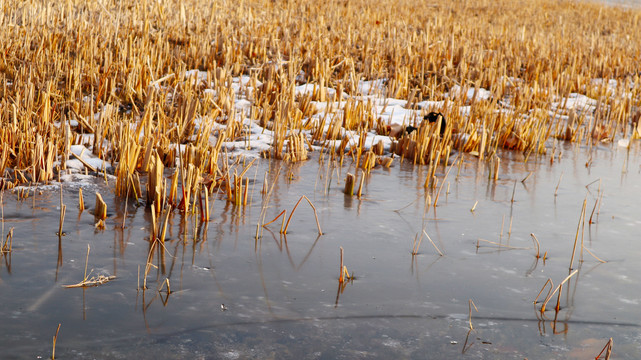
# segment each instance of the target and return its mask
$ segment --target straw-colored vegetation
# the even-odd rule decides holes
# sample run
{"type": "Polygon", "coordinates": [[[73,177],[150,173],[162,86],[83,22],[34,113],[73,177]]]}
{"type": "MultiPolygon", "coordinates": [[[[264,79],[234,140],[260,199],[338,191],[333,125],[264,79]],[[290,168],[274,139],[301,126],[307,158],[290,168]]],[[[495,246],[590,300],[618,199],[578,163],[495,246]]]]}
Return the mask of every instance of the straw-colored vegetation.
{"type": "Polygon", "coordinates": [[[90,251],[90,247],[88,244],[87,248],[87,252],[85,264],[84,275],[83,280],[75,284],[67,285],[62,285],[66,288],[81,288],[92,287],[102,285],[116,278],[116,276],[112,275],[102,275],[88,277],[93,273],[93,268],[88,275],[87,272],[88,260],[90,251]]]}
{"type": "Polygon", "coordinates": [[[164,167],[178,168],[182,199],[170,198],[184,212],[195,209],[203,183],[210,192],[219,186],[235,205],[246,205],[246,180],[224,162],[222,142],[248,139],[245,118],[275,133],[271,149],[262,156],[298,161],[307,159],[314,143],[344,139],[340,147],[328,146],[323,149],[344,156],[348,139],[344,129],[360,134],[358,145],[349,147],[348,155],[368,173],[382,155],[382,148],[364,149],[368,133],[388,134],[390,129],[377,115],[370,97],[359,97],[358,86],[360,80],[380,80],[384,87],[381,97],[405,99],[408,109],[441,111],[448,120],[443,136],[418,117],[410,120],[419,130],[400,136],[390,150],[421,165],[444,162],[454,147],[497,163],[496,150],[502,147],[535,154],[545,152],[545,142],[553,137],[579,142],[608,141],[619,135],[638,137],[640,12],[582,2],[538,0],[532,1],[329,1],[73,1],[3,2],[0,20],[0,137],[0,173],[14,184],[53,180],[56,173],[65,169],[71,144],[84,144],[106,165],[115,166],[117,196],[143,198],[140,175],[150,172],[147,199],[159,212],[169,195],[161,175],[164,167]],[[572,94],[584,94],[597,101],[593,112],[563,107],[572,94]],[[293,86],[303,83],[315,84],[313,93],[297,95],[293,86]],[[239,92],[252,104],[246,113],[234,105],[239,92]],[[248,76],[236,92],[232,89],[233,77],[248,76]],[[425,100],[435,101],[434,109],[419,109],[417,104],[425,100]],[[327,109],[320,118],[314,102],[326,102],[327,109]],[[206,71],[206,79],[186,72],[191,69],[206,71]],[[617,80],[616,86],[607,86],[610,79],[617,80]],[[180,144],[185,156],[177,157],[180,144]]]}
{"type": "MultiPolygon", "coordinates": [[[[221,197],[237,209],[251,204],[250,169],[255,162],[228,154],[235,149],[250,149],[264,158],[293,162],[328,156],[334,165],[352,160],[355,174],[347,174],[343,192],[361,198],[364,180],[376,166],[391,167],[394,157],[426,167],[425,188],[433,188],[436,207],[446,176],[437,188],[436,167],[450,162],[454,150],[470,154],[488,163],[489,179],[499,179],[500,148],[522,152],[526,159],[546,153],[552,139],[583,144],[640,138],[641,96],[641,11],[568,0],[327,0],[103,0],[24,1],[0,0],[0,189],[52,180],[72,169],[68,164],[78,159],[84,170],[106,178],[108,170],[116,176],[114,192],[116,199],[144,201],[152,216],[149,254],[144,271],[144,289],[155,255],[163,265],[171,211],[200,215],[201,223],[209,220],[210,199],[221,197]],[[389,103],[390,99],[402,102],[409,115],[402,126],[390,123],[377,102],[389,103]],[[260,149],[250,135],[257,130],[272,137],[268,148],[260,149]],[[91,162],[70,149],[82,144],[99,162],[91,162]],[[430,111],[442,114],[448,122],[421,121],[430,111]],[[388,137],[388,143],[371,141],[376,135],[388,137]],[[301,84],[310,84],[308,93],[295,90],[301,84]]],[[[286,219],[284,209],[280,233],[286,234],[293,213],[304,198],[313,209],[319,236],[322,232],[314,204],[303,194],[286,219]]],[[[108,217],[106,201],[97,192],[94,213],[99,229],[108,217]]],[[[97,286],[112,280],[113,276],[88,277],[86,266],[83,281],[66,287],[97,286]]],[[[556,312],[563,287],[576,270],[555,288],[549,279],[549,288],[540,312],[557,292],[556,312]]],[[[264,219],[271,192],[265,176],[260,226],[268,226],[264,219]]],[[[353,280],[344,263],[341,251],[338,297],[346,282],[353,280]]],[[[0,255],[11,255],[13,231],[0,241],[0,255]]],[[[582,239],[587,207],[584,203],[579,224],[582,239]]],[[[415,242],[411,254],[418,254],[423,234],[415,242]]],[[[27,198],[30,191],[20,186],[18,198],[27,198]]],[[[60,237],[66,208],[61,200],[60,237]]],[[[449,167],[448,171],[464,162],[462,155],[449,167]]],[[[86,208],[79,189],[79,210],[86,208]]],[[[169,277],[162,284],[170,295],[169,277]]],[[[478,239],[500,247],[518,248],[478,239]]],[[[532,234],[540,259],[539,242],[532,234]]],[[[579,236],[578,229],[570,269],[579,236]]],[[[443,254],[423,231],[438,253],[443,254]]],[[[472,305],[469,300],[470,330],[472,305]]]]}
{"type": "Polygon", "coordinates": [[[13,236],[13,232],[14,228],[12,227],[9,231],[5,239],[0,239],[0,255],[6,255],[11,253],[12,249],[13,236]]]}

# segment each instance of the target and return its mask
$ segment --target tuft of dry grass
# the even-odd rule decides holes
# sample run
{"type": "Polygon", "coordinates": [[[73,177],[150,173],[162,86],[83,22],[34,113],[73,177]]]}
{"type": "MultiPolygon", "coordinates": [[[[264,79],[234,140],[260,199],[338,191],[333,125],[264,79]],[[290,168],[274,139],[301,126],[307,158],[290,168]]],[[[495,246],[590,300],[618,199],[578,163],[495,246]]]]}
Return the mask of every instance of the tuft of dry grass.
{"type": "Polygon", "coordinates": [[[88,275],[87,273],[88,259],[90,251],[90,247],[88,244],[87,250],[85,267],[84,272],[83,280],[75,284],[67,285],[63,285],[63,287],[68,288],[80,288],[93,287],[97,286],[102,285],[116,278],[116,276],[112,275],[107,276],[101,275],[89,277],[93,271],[93,268],[88,275]]]}

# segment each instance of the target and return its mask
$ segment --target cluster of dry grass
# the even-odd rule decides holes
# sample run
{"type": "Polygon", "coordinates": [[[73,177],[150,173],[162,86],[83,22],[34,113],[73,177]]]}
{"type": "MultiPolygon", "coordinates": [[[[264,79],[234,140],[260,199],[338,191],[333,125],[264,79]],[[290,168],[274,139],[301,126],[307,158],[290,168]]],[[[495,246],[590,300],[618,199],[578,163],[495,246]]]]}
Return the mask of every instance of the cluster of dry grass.
{"type": "MultiPolygon", "coordinates": [[[[499,147],[540,154],[551,137],[587,142],[637,134],[633,119],[639,100],[640,12],[582,2],[552,0],[368,1],[364,0],[298,1],[256,0],[60,1],[0,1],[0,172],[9,184],[52,180],[64,168],[71,144],[87,144],[96,156],[117,167],[117,195],[142,198],[139,174],[151,173],[148,200],[160,206],[166,203],[187,210],[195,208],[202,187],[219,188],[236,204],[246,203],[245,165],[226,161],[221,143],[246,137],[242,119],[248,117],[275,133],[272,148],[263,156],[294,161],[307,159],[310,144],[343,138],[341,130],[386,133],[368,98],[348,97],[341,112],[310,120],[317,111],[312,101],[331,101],[342,95],[356,95],[359,80],[385,79],[386,96],[406,100],[408,109],[425,100],[446,100],[439,109],[449,121],[443,137],[425,128],[403,136],[392,150],[422,165],[444,160],[453,147],[490,159],[499,147]],[[576,113],[551,105],[577,92],[598,100],[597,111],[576,113]],[[233,76],[249,75],[251,111],[240,115],[234,105],[237,95],[231,88],[233,76]],[[456,84],[466,93],[468,89],[488,89],[492,95],[489,99],[444,96],[456,84]],[[162,175],[164,167],[176,167],[183,200],[178,201],[175,187],[168,189],[162,175]],[[301,82],[316,83],[318,90],[307,96],[296,95],[292,88],[301,82]],[[207,71],[207,82],[184,76],[189,68],[207,71]],[[616,89],[591,80],[598,78],[619,80],[616,89]],[[465,116],[457,109],[472,105],[465,116]],[[187,147],[179,157],[177,144],[187,147]],[[336,90],[336,97],[327,92],[328,86],[336,90]]],[[[350,154],[358,163],[366,152],[361,146],[350,154]]],[[[369,152],[365,167],[373,167],[375,155],[369,152]]],[[[336,154],[346,147],[326,148],[336,154]]]]}

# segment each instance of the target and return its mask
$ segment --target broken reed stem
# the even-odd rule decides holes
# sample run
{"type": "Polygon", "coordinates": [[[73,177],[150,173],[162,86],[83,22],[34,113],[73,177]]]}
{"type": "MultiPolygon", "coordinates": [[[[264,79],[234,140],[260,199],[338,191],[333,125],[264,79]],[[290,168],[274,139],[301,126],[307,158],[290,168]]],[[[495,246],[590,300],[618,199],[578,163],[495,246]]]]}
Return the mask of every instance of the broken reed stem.
{"type": "Polygon", "coordinates": [[[4,241],[4,242],[0,248],[0,254],[6,254],[11,253],[12,249],[12,241],[13,237],[14,227],[11,227],[4,241]]]}
{"type": "Polygon", "coordinates": [[[601,191],[600,198],[598,202],[598,205],[599,203],[596,213],[597,217],[597,221],[600,213],[600,208],[602,203],[603,191],[601,191]]]}
{"type": "Polygon", "coordinates": [[[563,287],[564,286],[559,286],[558,289],[557,299],[555,307],[555,313],[559,314],[558,313],[560,310],[561,309],[560,304],[560,300],[562,295],[563,287]]]}
{"type": "Polygon", "coordinates": [[[598,360],[605,351],[605,360],[609,360],[610,358],[613,347],[613,338],[609,338],[609,340],[601,351],[596,357],[595,360],[598,360]]]}
{"type": "Polygon", "coordinates": [[[493,174],[493,180],[496,181],[498,180],[499,176],[500,165],[501,159],[497,156],[496,155],[493,159],[494,166],[493,169],[494,173],[493,174]]]}
{"type": "Polygon", "coordinates": [[[168,206],[165,210],[166,213],[165,218],[163,222],[162,227],[160,234],[160,238],[161,244],[165,244],[166,233],[169,221],[169,217],[171,213],[171,205],[166,205],[168,206]]]}
{"type": "Polygon", "coordinates": [[[573,263],[576,251],[577,244],[581,227],[582,222],[585,216],[585,212],[586,208],[587,198],[584,200],[582,208],[581,213],[577,226],[573,248],[569,268],[571,271],[573,268],[573,263]]]}
{"type": "Polygon", "coordinates": [[[361,172],[361,176],[359,186],[357,193],[357,197],[361,199],[363,187],[364,184],[365,174],[362,170],[361,172]]]}
{"type": "MultiPolygon", "coordinates": [[[[286,214],[286,210],[283,210],[283,211],[271,221],[262,225],[264,227],[266,227],[277,220],[277,219],[286,214]]],[[[283,221],[281,224],[281,228],[280,233],[283,233],[284,223],[284,218],[283,216],[283,221]]]]}
{"type": "Polygon", "coordinates": [[[58,236],[62,238],[63,233],[62,230],[65,217],[66,209],[66,205],[63,204],[63,192],[62,183],[60,186],[60,210],[59,225],[58,236]]]}
{"type": "Polygon", "coordinates": [[[480,248],[480,242],[485,242],[494,245],[498,246],[500,248],[505,248],[515,250],[528,250],[531,248],[525,247],[516,247],[509,245],[496,242],[479,238],[478,240],[477,238],[477,249],[480,248]]]}
{"type": "Polygon", "coordinates": [[[146,291],[147,287],[146,283],[148,274],[151,268],[152,267],[157,268],[156,266],[151,263],[152,259],[155,247],[156,247],[160,240],[152,239],[151,245],[148,254],[147,258],[146,263],[143,280],[143,285],[142,289],[146,291]]]}
{"type": "Polygon", "coordinates": [[[436,249],[440,256],[444,256],[444,255],[436,245],[431,238],[426,232],[424,229],[423,232],[428,239],[431,243],[435,249],[436,249]]]}
{"type": "Polygon", "coordinates": [[[536,254],[535,256],[537,259],[540,258],[540,244],[536,236],[532,233],[530,234],[535,244],[536,248],[536,254]]]}
{"type": "Polygon", "coordinates": [[[127,216],[128,201],[129,195],[129,188],[127,188],[127,196],[125,196],[125,201],[123,214],[122,219],[121,229],[124,230],[125,228],[127,216]]]}
{"type": "Polygon", "coordinates": [[[0,220],[2,224],[1,229],[1,236],[4,237],[5,224],[4,213],[4,185],[3,183],[0,187],[0,220]]]}
{"type": "Polygon", "coordinates": [[[422,241],[422,235],[419,237],[417,233],[415,236],[411,254],[414,256],[418,254],[418,248],[419,248],[422,241]]]}
{"type": "MultiPolygon", "coordinates": [[[[577,269],[573,271],[558,285],[553,292],[549,293],[545,300],[544,301],[541,308],[541,314],[545,311],[547,304],[554,295],[558,292],[560,292],[561,287],[573,276],[577,273],[578,273],[578,269],[577,269]]],[[[559,296],[557,300],[561,299],[560,298],[560,293],[559,296]]],[[[557,307],[558,305],[558,300],[557,302],[557,307]]],[[[558,312],[558,308],[556,311],[558,312]]]]}
{"type": "MultiPolygon", "coordinates": [[[[264,223],[267,210],[267,206],[271,197],[274,187],[278,181],[274,181],[269,188],[268,192],[263,196],[263,202],[261,207],[261,211],[257,225],[256,230],[255,239],[258,240],[262,235],[262,226],[260,225],[261,221],[264,223]]],[[[275,179],[278,179],[280,172],[282,168],[282,162],[276,173],[275,179]]],[[[265,174],[265,179],[267,179],[267,171],[265,174]]],[[[281,225],[281,234],[283,229],[281,225]]]]}
{"type": "Polygon", "coordinates": [[[170,296],[171,292],[169,280],[169,278],[165,278],[165,281],[162,282],[160,287],[158,290],[158,292],[161,292],[164,286],[165,287],[167,288],[166,292],[168,296],[169,294],[170,296]]]}
{"type": "Polygon", "coordinates": [[[598,192],[599,191],[600,193],[600,189],[602,180],[601,178],[598,178],[585,185],[585,187],[589,192],[589,187],[593,184],[598,182],[599,184],[598,192]]]}
{"type": "Polygon", "coordinates": [[[95,206],[94,215],[98,220],[105,220],[107,217],[107,206],[102,197],[99,193],[96,192],[96,202],[95,206]]]}
{"type": "Polygon", "coordinates": [[[79,191],[79,203],[78,208],[79,206],[79,211],[81,212],[85,209],[84,200],[82,189],[80,186],[79,191]]]}
{"type": "Polygon", "coordinates": [[[513,193],[512,191],[511,203],[514,203],[515,192],[516,188],[516,180],[514,180],[513,193]]]}
{"type": "Polygon", "coordinates": [[[304,195],[299,198],[299,199],[294,207],[291,212],[286,223],[285,227],[281,233],[286,234],[289,225],[295,211],[302,200],[305,199],[309,204],[312,208],[314,213],[318,231],[318,235],[322,235],[322,231],[319,222],[316,209],[315,207],[309,199],[304,195]]]}
{"type": "Polygon", "coordinates": [[[206,186],[203,185],[204,191],[204,198],[205,196],[204,203],[204,216],[201,215],[203,220],[204,221],[209,222],[210,220],[209,198],[208,192],[209,194],[209,192],[206,186]]]}
{"type": "Polygon", "coordinates": [[[341,283],[341,285],[344,281],[344,264],[343,260],[344,252],[343,247],[340,247],[340,262],[339,283],[341,283]]]}
{"type": "Polygon", "coordinates": [[[52,352],[51,360],[55,360],[55,351],[57,340],[57,339],[61,325],[61,323],[59,323],[55,334],[53,337],[53,341],[52,352]]]}
{"type": "Polygon", "coordinates": [[[544,299],[546,299],[551,296],[552,295],[550,295],[554,287],[553,281],[549,278],[548,279],[543,286],[537,295],[533,302],[536,305],[538,299],[548,285],[549,284],[548,292],[544,299]]]}
{"type": "Polygon", "coordinates": [[[583,248],[593,257],[598,261],[601,263],[605,263],[607,262],[603,260],[598,257],[593,253],[586,247],[583,248]]]}
{"type": "Polygon", "coordinates": [[[555,187],[554,197],[557,197],[558,190],[562,179],[564,174],[563,171],[562,172],[558,181],[556,188],[555,187]]]}
{"type": "Polygon", "coordinates": [[[474,329],[472,323],[472,306],[477,313],[478,311],[478,310],[474,303],[472,299],[469,299],[468,303],[469,311],[469,329],[472,330],[474,329]]]}
{"type": "MultiPolygon", "coordinates": [[[[434,208],[436,208],[440,195],[441,191],[450,172],[456,163],[458,155],[454,158],[454,159],[452,163],[446,172],[446,173],[442,180],[438,190],[433,204],[434,208]]],[[[448,189],[449,187],[449,181],[448,183],[448,189]]]]}
{"type": "Polygon", "coordinates": [[[593,217],[597,208],[597,204],[598,206],[602,198],[603,193],[599,191],[599,195],[596,200],[592,210],[591,213],[588,223],[590,225],[594,223],[593,221],[593,217]]]}
{"type": "Polygon", "coordinates": [[[475,201],[474,205],[473,206],[470,210],[472,212],[474,212],[478,203],[478,201],[475,201]]]}
{"type": "Polygon", "coordinates": [[[158,220],[158,216],[156,213],[156,208],[155,204],[152,204],[150,208],[151,212],[152,224],[152,228],[151,241],[155,241],[157,237],[157,232],[158,228],[157,224],[158,220]]]}
{"type": "Polygon", "coordinates": [[[90,251],[90,246],[88,243],[87,248],[86,260],[85,265],[83,278],[83,282],[87,280],[87,272],[88,262],[88,258],[90,251]]]}
{"type": "Polygon", "coordinates": [[[78,160],[88,169],[95,173],[98,171],[97,168],[88,163],[87,161],[82,158],[82,156],[76,154],[72,152],[71,151],[71,155],[75,157],[78,160]]]}
{"type": "Polygon", "coordinates": [[[350,173],[349,172],[346,176],[345,182],[344,193],[349,196],[353,196],[354,194],[355,179],[355,175],[350,173]]]}
{"type": "Polygon", "coordinates": [[[62,205],[61,208],[60,214],[59,225],[58,235],[59,237],[63,236],[63,234],[62,230],[66,212],[66,205],[62,205]]]}

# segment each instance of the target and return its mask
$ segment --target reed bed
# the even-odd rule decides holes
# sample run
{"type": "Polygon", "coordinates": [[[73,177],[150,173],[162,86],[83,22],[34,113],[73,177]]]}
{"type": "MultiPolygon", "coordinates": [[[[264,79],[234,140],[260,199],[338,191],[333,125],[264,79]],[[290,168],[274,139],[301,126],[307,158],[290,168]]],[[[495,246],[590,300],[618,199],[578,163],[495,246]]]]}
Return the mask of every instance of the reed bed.
{"type": "Polygon", "coordinates": [[[88,275],[87,272],[88,261],[90,250],[90,246],[88,243],[87,249],[86,260],[85,264],[83,280],[75,284],[67,285],[62,285],[63,287],[68,288],[80,288],[93,287],[97,286],[102,285],[116,278],[116,276],[112,275],[101,275],[88,277],[93,273],[93,268],[88,275]]]}
{"type": "MultiPolygon", "coordinates": [[[[165,242],[172,212],[200,216],[200,222],[210,221],[210,199],[220,197],[237,209],[252,205],[249,172],[255,156],[295,163],[326,155],[337,166],[351,159],[355,170],[345,178],[345,195],[362,197],[365,180],[375,168],[392,166],[395,157],[426,168],[423,186],[433,190],[435,210],[447,176],[457,162],[460,173],[464,155],[453,157],[456,150],[487,162],[490,181],[500,180],[500,149],[522,152],[527,160],[550,151],[549,144],[565,141],[592,146],[599,142],[641,138],[641,75],[637,67],[641,42],[641,11],[568,0],[504,0],[452,1],[368,0],[290,1],[256,0],[141,0],[6,1],[2,2],[0,17],[0,172],[2,189],[19,186],[18,199],[29,197],[28,185],[53,181],[57,175],[71,171],[70,162],[78,159],[84,171],[106,178],[108,170],[116,175],[114,193],[118,199],[145,201],[153,223],[143,280],[144,290],[156,248],[160,267],[164,267],[165,242]],[[91,153],[91,161],[71,151],[74,146],[85,146],[91,153]],[[424,121],[434,111],[447,121],[424,121]],[[438,167],[450,165],[443,178],[437,179],[438,167]]],[[[284,209],[280,233],[286,234],[293,215],[303,198],[314,212],[318,233],[323,235],[314,204],[302,195],[286,219],[284,209]]],[[[108,206],[97,192],[94,213],[98,227],[104,228],[108,206]]],[[[263,183],[264,205],[255,235],[259,240],[273,186],[263,183]]],[[[582,252],[586,209],[584,201],[569,267],[572,271],[580,230],[582,252]]],[[[70,287],[101,285],[113,277],[87,278],[88,247],[83,281],[70,287]]],[[[352,280],[340,252],[339,288],[352,280]]],[[[551,280],[541,313],[556,291],[559,295],[575,269],[555,290],[551,280]]],[[[2,255],[11,254],[13,234],[11,230],[0,246],[2,255]]],[[[412,247],[412,255],[418,255],[423,233],[442,257],[442,253],[424,230],[412,247]]],[[[66,208],[62,200],[58,235],[62,233],[66,208]]],[[[600,206],[603,193],[599,192],[587,224],[600,206]]],[[[501,249],[523,249],[480,239],[501,249]]],[[[169,276],[160,285],[170,295],[169,276]]],[[[469,300],[469,328],[473,329],[471,320],[473,301],[469,300]]],[[[84,210],[84,197],[79,189],[79,209],[84,210]]],[[[550,155],[550,163],[557,157],[556,146],[550,155]]],[[[539,242],[532,233],[539,259],[539,242]]],[[[557,198],[562,175],[553,194],[557,198]]]]}
{"type": "MultiPolygon", "coordinates": [[[[0,172],[11,184],[52,181],[56,173],[66,169],[70,145],[85,144],[100,161],[116,167],[116,195],[142,199],[140,177],[150,171],[151,195],[159,210],[164,200],[159,198],[158,163],[170,168],[181,167],[179,181],[188,182],[182,209],[188,213],[201,177],[221,178],[223,143],[243,141],[246,148],[252,148],[251,124],[257,124],[274,138],[262,156],[295,161],[306,160],[316,144],[340,153],[341,160],[346,151],[366,173],[379,162],[386,147],[368,142],[371,133],[388,137],[392,132],[376,99],[401,99],[411,112],[403,121],[418,131],[398,133],[388,150],[418,164],[434,165],[446,161],[453,148],[492,162],[491,178],[499,178],[497,148],[513,149],[530,155],[543,153],[550,138],[589,143],[638,136],[639,84],[636,50],[640,44],[639,11],[571,1],[536,0],[526,5],[509,1],[452,2],[441,0],[418,4],[407,0],[387,0],[373,7],[368,1],[277,3],[269,1],[204,1],[108,2],[70,0],[63,2],[6,2],[1,20],[0,103],[0,172]],[[419,119],[429,110],[441,111],[448,120],[444,130],[419,119]],[[198,164],[178,159],[186,146],[196,155],[198,164]],[[381,85],[364,90],[363,80],[381,85]],[[238,108],[238,99],[248,100],[248,107],[238,108]],[[342,140],[340,147],[329,146],[327,141],[342,140]],[[188,178],[189,164],[196,166],[188,178]]],[[[230,188],[240,188],[233,178],[227,179],[230,188]]],[[[238,193],[229,200],[238,205],[238,193]]],[[[86,167],[97,172],[95,163],[86,167]]]]}

